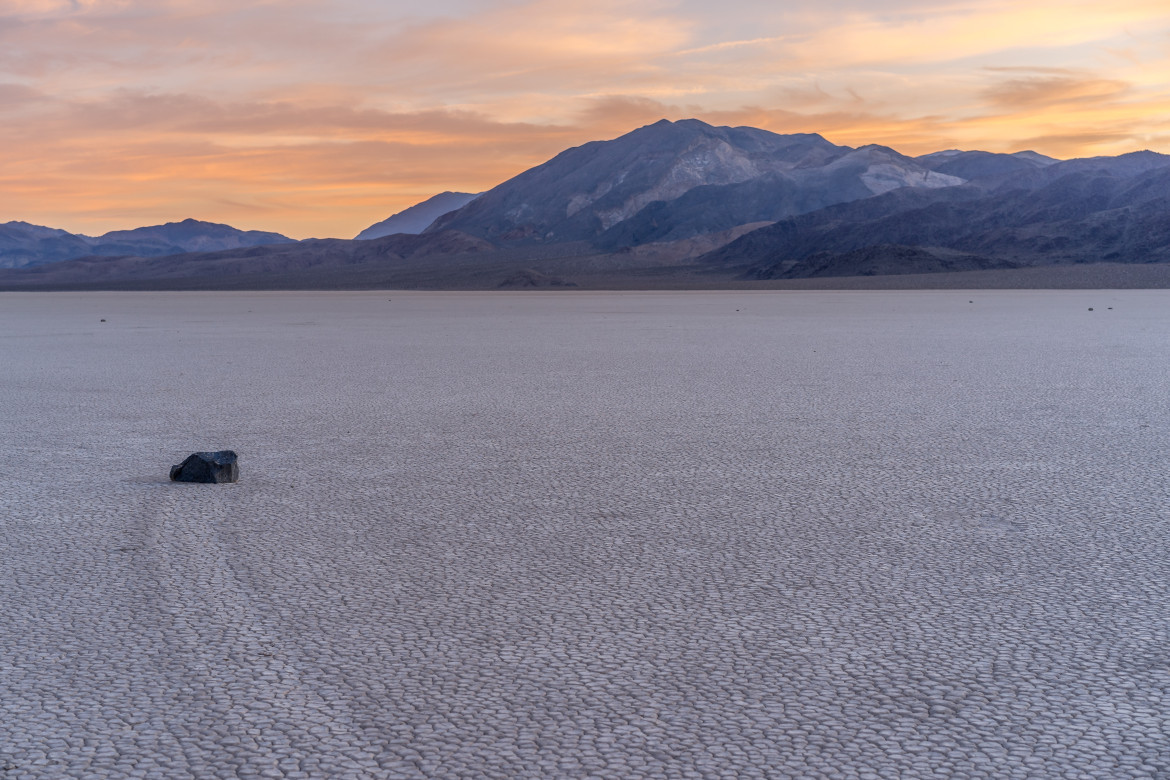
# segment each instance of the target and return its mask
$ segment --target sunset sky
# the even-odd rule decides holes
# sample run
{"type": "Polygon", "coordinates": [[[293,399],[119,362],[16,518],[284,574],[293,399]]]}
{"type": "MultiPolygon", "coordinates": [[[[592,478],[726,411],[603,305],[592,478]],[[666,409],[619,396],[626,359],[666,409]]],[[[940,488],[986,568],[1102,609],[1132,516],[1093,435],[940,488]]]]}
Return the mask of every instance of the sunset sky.
{"type": "Polygon", "coordinates": [[[817,132],[840,144],[883,143],[911,155],[948,148],[1030,149],[1061,158],[1148,149],[1170,154],[1170,11],[1165,0],[940,0],[722,0],[652,0],[634,3],[605,0],[434,0],[428,3],[363,0],[151,0],[0,0],[0,221],[21,220],[90,234],[193,217],[293,236],[352,236],[366,226],[442,190],[483,191],[570,146],[616,136],[657,119],[694,117],[716,124],[750,125],[780,132],[817,132]]]}

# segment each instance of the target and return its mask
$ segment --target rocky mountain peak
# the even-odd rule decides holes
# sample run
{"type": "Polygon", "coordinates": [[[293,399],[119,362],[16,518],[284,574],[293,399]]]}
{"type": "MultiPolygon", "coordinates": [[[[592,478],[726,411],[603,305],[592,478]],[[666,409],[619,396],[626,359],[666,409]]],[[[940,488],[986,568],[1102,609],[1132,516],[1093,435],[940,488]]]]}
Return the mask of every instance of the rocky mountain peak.
{"type": "Polygon", "coordinates": [[[661,121],[609,141],[593,142],[569,150],[483,194],[471,204],[436,221],[429,230],[452,228],[493,240],[554,241],[593,240],[603,232],[631,218],[651,203],[673,201],[697,187],[731,185],[794,169],[812,159],[827,159],[843,150],[814,134],[786,136],[752,128],[716,127],[697,120],[661,121]]]}

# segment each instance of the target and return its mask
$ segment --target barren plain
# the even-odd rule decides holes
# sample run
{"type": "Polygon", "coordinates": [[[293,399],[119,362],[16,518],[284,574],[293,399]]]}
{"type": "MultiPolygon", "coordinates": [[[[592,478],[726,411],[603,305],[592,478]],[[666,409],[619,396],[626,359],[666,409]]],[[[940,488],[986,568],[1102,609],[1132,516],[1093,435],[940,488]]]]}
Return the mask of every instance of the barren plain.
{"type": "Polygon", "coordinates": [[[1170,294],[1164,291],[622,292],[618,293],[0,293],[0,778],[479,777],[1170,778],[1170,294]],[[167,471],[193,450],[237,450],[242,478],[236,485],[170,484],[167,471]]]}

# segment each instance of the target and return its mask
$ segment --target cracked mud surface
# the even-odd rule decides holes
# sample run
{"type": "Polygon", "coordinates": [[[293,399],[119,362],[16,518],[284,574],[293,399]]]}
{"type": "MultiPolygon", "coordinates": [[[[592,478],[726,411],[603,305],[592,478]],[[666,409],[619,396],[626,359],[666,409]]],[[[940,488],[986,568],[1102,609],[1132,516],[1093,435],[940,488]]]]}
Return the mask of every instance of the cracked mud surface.
{"type": "Polygon", "coordinates": [[[379,293],[0,294],[0,778],[461,777],[1170,778],[1170,294],[1106,292],[469,294],[379,293]],[[239,484],[170,484],[167,470],[193,451],[228,448],[239,452],[239,484]]]}

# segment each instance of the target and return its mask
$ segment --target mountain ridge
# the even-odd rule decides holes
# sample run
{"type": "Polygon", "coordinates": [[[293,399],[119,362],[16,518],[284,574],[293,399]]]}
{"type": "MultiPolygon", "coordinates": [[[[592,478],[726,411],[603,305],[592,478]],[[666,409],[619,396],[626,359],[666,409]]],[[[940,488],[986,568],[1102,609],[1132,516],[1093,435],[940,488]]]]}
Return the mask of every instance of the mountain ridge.
{"type": "Polygon", "coordinates": [[[1089,262],[1170,262],[1170,156],[1134,176],[1127,160],[1115,166],[1112,176],[1099,166],[1072,165],[1050,166],[1039,186],[1013,188],[1002,184],[989,190],[972,183],[930,196],[899,190],[865,201],[858,201],[783,220],[742,237],[699,258],[697,262],[729,267],[738,265],[757,278],[796,278],[808,275],[832,275],[830,256],[841,255],[844,270],[850,261],[845,258],[868,247],[895,246],[935,247],[989,258],[989,264],[1006,262],[1018,267],[1089,262]]]}
{"type": "Polygon", "coordinates": [[[749,127],[715,127],[697,120],[661,121],[615,138],[570,148],[481,194],[441,193],[366,230],[414,211],[420,225],[430,207],[443,212],[418,234],[400,232],[383,238],[314,240],[161,256],[182,237],[180,226],[214,232],[196,221],[112,233],[97,240],[18,222],[0,226],[0,257],[9,233],[58,252],[83,250],[103,257],[44,265],[41,270],[0,272],[0,284],[11,286],[92,282],[148,284],[222,274],[332,286],[334,277],[358,286],[375,283],[486,289],[558,280],[558,286],[603,279],[609,284],[681,285],[779,282],[852,276],[995,272],[1057,265],[1170,263],[1170,156],[1146,150],[1116,156],[1058,160],[1028,150],[1009,154],[954,149],[911,157],[883,145],[839,146],[812,132],[784,135],[749,127]],[[462,206],[446,211],[445,195],[470,198],[462,206]],[[105,240],[100,253],[86,242],[105,240]]]}
{"type": "Polygon", "coordinates": [[[277,233],[239,230],[226,224],[207,222],[189,218],[181,221],[124,230],[111,231],[97,238],[18,221],[0,224],[0,268],[26,268],[49,263],[65,261],[87,256],[105,256],[132,255],[144,257],[166,256],[202,251],[219,251],[269,244],[294,243],[294,240],[277,233]]]}
{"type": "Polygon", "coordinates": [[[738,184],[769,173],[793,169],[799,164],[835,156],[848,147],[836,147],[817,134],[781,135],[753,128],[716,128],[693,119],[673,123],[663,120],[610,141],[596,141],[565,150],[548,161],[494,187],[463,208],[439,218],[429,230],[454,229],[494,241],[523,242],[591,240],[653,202],[673,200],[696,186],[738,184]]]}

